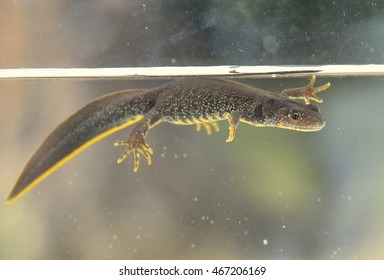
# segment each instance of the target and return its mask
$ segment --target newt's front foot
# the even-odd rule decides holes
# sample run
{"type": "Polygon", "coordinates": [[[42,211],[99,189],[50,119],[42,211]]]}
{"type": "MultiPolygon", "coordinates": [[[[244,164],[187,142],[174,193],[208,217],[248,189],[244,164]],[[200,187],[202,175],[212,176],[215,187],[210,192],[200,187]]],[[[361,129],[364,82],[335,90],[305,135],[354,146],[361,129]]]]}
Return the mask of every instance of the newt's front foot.
{"type": "Polygon", "coordinates": [[[327,82],[329,83],[323,85],[316,88],[313,87],[316,79],[316,75],[312,75],[312,77],[308,85],[304,87],[284,90],[281,94],[290,98],[291,99],[303,99],[307,105],[310,104],[310,100],[316,101],[317,102],[322,104],[323,100],[315,95],[316,94],[320,92],[325,90],[331,86],[331,83],[327,82]]]}
{"type": "Polygon", "coordinates": [[[152,162],[151,157],[152,153],[153,155],[153,151],[146,142],[144,138],[141,134],[137,133],[131,135],[129,139],[125,141],[118,141],[114,143],[114,146],[118,146],[125,145],[127,146],[126,151],[118,158],[117,163],[121,163],[132,151],[134,155],[134,172],[137,172],[139,167],[140,157],[140,153],[144,155],[148,162],[148,165],[151,165],[152,162]]]}

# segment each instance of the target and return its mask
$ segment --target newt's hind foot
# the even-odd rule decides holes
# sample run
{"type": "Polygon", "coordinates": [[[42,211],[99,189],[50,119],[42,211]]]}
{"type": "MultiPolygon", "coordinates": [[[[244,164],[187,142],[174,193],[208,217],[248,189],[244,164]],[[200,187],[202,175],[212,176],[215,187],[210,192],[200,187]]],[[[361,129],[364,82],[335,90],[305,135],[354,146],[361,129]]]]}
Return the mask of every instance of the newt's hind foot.
{"type": "Polygon", "coordinates": [[[119,163],[123,162],[126,157],[132,152],[133,152],[134,158],[134,172],[137,172],[139,167],[140,157],[140,153],[144,155],[147,160],[149,166],[152,163],[151,156],[153,154],[153,150],[150,147],[146,142],[142,135],[138,134],[130,135],[132,136],[128,139],[130,140],[122,141],[118,141],[114,143],[114,146],[119,146],[126,145],[127,147],[125,152],[121,154],[122,155],[118,158],[117,163],[119,163]]]}
{"type": "Polygon", "coordinates": [[[324,102],[323,101],[322,99],[316,96],[316,94],[320,92],[325,90],[331,86],[331,83],[327,83],[321,86],[315,88],[313,87],[316,80],[316,76],[312,74],[312,77],[310,81],[307,86],[299,88],[287,89],[282,91],[281,95],[288,97],[291,99],[303,99],[307,105],[310,104],[310,100],[320,103],[324,102]]]}

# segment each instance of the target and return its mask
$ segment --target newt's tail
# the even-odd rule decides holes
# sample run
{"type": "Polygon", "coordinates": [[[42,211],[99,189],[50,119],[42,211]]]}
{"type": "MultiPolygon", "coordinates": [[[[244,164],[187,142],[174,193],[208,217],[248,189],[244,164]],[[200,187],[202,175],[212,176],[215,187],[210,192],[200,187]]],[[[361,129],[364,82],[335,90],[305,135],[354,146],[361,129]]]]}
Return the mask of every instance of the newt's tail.
{"type": "Polygon", "coordinates": [[[95,142],[108,135],[114,132],[130,125],[138,121],[154,106],[155,98],[151,92],[143,93],[138,90],[124,90],[100,97],[79,110],[60,125],[46,138],[29,160],[19,176],[17,181],[12,191],[8,197],[6,202],[11,202],[26,192],[78,153],[95,142]]]}

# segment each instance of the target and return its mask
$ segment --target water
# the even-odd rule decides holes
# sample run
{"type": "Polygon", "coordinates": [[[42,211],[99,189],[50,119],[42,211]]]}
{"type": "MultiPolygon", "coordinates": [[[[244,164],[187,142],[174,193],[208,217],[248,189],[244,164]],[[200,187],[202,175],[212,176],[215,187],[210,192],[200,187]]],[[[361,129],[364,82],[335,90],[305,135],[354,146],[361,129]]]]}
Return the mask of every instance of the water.
{"type": "MultiPolygon", "coordinates": [[[[257,128],[241,123],[233,143],[226,143],[228,122],[220,122],[220,132],[207,136],[204,130],[196,132],[194,126],[181,126],[161,124],[150,131],[147,139],[154,151],[152,167],[142,162],[138,173],[132,173],[132,158],[120,165],[115,163],[122,150],[114,147],[113,142],[128,137],[129,127],[105,138],[78,155],[13,204],[0,203],[0,258],[99,258],[103,259],[182,258],[295,259],[304,258],[327,259],[382,258],[382,238],[384,231],[383,205],[384,161],[383,145],[384,141],[383,77],[343,78],[339,77],[319,78],[316,84],[332,83],[331,88],[320,94],[324,101],[320,106],[328,124],[320,132],[306,133],[270,128],[257,128]]],[[[164,83],[163,79],[145,80],[44,81],[2,81],[0,120],[0,167],[2,171],[0,197],[5,199],[28,158],[51,130],[79,108],[104,93],[126,88],[151,88],[164,83]]],[[[303,86],[309,79],[274,79],[244,79],[240,81],[268,90],[279,92],[285,88],[303,86]]]]}

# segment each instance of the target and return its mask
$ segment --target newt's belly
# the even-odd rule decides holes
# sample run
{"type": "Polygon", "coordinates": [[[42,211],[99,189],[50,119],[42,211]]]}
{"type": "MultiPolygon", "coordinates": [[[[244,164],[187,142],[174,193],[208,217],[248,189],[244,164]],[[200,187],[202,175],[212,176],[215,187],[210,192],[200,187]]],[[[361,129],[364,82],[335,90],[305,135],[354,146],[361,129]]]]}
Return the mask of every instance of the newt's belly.
{"type": "Polygon", "coordinates": [[[167,116],[163,116],[164,120],[170,123],[178,125],[189,125],[196,124],[213,123],[218,121],[225,120],[225,117],[217,114],[215,115],[205,115],[199,116],[183,117],[173,116],[175,117],[167,116]]]}

